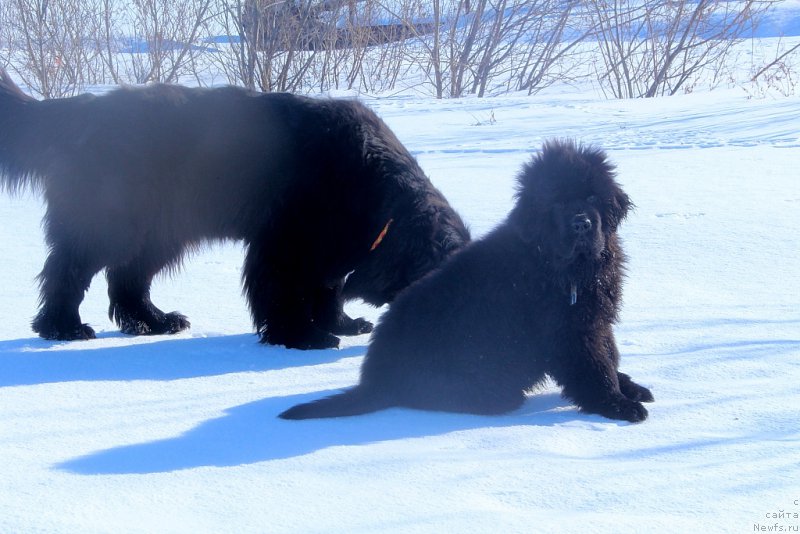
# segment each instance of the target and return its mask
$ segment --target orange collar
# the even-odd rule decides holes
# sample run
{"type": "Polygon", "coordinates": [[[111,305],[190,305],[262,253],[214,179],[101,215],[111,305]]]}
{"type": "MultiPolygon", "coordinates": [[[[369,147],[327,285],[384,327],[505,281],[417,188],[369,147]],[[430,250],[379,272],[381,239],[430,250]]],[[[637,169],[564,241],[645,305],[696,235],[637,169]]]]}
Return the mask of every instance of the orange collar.
{"type": "Polygon", "coordinates": [[[380,244],[388,233],[389,227],[393,221],[393,219],[389,219],[389,220],[383,228],[371,246],[370,251],[374,251],[380,244]]]}

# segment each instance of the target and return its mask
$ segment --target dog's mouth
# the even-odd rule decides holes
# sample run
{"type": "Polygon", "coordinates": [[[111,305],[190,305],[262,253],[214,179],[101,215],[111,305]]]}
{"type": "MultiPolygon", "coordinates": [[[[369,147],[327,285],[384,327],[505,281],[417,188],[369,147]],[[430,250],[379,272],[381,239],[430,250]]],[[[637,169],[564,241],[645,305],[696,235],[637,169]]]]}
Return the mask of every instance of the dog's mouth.
{"type": "Polygon", "coordinates": [[[576,255],[588,255],[592,253],[594,248],[592,243],[587,239],[580,239],[575,242],[573,249],[573,253],[576,255]]]}
{"type": "Polygon", "coordinates": [[[596,258],[600,253],[592,240],[584,239],[578,239],[573,242],[564,252],[561,256],[563,261],[566,263],[578,260],[588,260],[596,258]]]}

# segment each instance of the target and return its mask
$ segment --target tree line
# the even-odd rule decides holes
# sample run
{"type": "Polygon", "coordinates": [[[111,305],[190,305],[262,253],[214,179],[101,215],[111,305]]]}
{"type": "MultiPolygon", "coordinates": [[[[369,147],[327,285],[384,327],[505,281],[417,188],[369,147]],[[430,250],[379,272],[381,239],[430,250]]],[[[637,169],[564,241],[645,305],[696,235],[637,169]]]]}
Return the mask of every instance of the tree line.
{"type": "MultiPolygon", "coordinates": [[[[510,92],[535,93],[557,82],[592,80],[608,97],[627,98],[665,96],[692,90],[700,79],[722,84],[729,78],[737,43],[751,36],[758,23],[778,0],[412,0],[4,0],[0,5],[0,66],[11,69],[33,91],[44,97],[69,96],[91,85],[157,82],[209,84],[228,83],[264,91],[314,92],[341,89],[382,92],[412,88],[439,98],[493,95],[510,92]]],[[[771,55],[751,64],[750,79],[780,85],[786,93],[794,91],[798,47],[779,43],[771,55]]]]}

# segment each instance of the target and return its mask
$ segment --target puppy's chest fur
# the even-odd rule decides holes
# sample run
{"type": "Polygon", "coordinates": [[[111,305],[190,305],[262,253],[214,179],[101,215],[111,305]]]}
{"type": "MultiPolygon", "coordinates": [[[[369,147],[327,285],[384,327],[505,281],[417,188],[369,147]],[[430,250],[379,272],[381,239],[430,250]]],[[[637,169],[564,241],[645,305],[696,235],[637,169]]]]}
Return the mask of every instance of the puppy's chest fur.
{"type": "Polygon", "coordinates": [[[512,280],[513,289],[522,300],[527,301],[528,306],[537,311],[546,301],[552,313],[583,320],[590,315],[606,316],[609,311],[615,318],[618,305],[619,297],[614,290],[619,286],[619,275],[620,267],[606,257],[599,261],[589,261],[576,264],[565,270],[554,270],[544,257],[538,255],[529,261],[523,263],[517,277],[512,280]]]}

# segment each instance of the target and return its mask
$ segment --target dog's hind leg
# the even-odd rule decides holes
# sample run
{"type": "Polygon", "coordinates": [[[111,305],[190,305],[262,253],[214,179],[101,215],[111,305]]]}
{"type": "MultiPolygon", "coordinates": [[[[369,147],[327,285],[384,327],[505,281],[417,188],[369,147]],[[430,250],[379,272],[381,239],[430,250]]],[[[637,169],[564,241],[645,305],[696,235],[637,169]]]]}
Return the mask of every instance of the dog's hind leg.
{"type": "Polygon", "coordinates": [[[91,258],[88,254],[80,252],[77,247],[61,245],[53,242],[49,255],[39,276],[40,290],[40,309],[32,322],[32,329],[43,338],[57,340],[82,340],[95,338],[95,332],[91,327],[81,322],[79,308],[93,277],[102,267],[101,263],[91,258]]]}
{"type": "Polygon", "coordinates": [[[150,299],[150,288],[153,277],[166,266],[175,262],[181,255],[180,251],[169,253],[159,253],[153,249],[149,249],[124,265],[107,268],[107,273],[109,301],[109,318],[116,322],[123,333],[133,335],[154,335],[178,333],[191,325],[185,316],[177,312],[165,313],[155,306],[150,299]]]}
{"type": "Polygon", "coordinates": [[[419,376],[415,376],[403,387],[398,388],[396,405],[417,409],[484,415],[498,415],[514,411],[523,405],[526,397],[522,386],[516,387],[502,381],[495,383],[492,377],[440,374],[422,371],[419,376]]]}
{"type": "Polygon", "coordinates": [[[523,405],[526,397],[521,389],[516,390],[511,388],[493,390],[484,384],[477,385],[469,392],[464,392],[460,399],[442,400],[444,410],[482,415],[500,415],[516,410],[523,405]]]}

